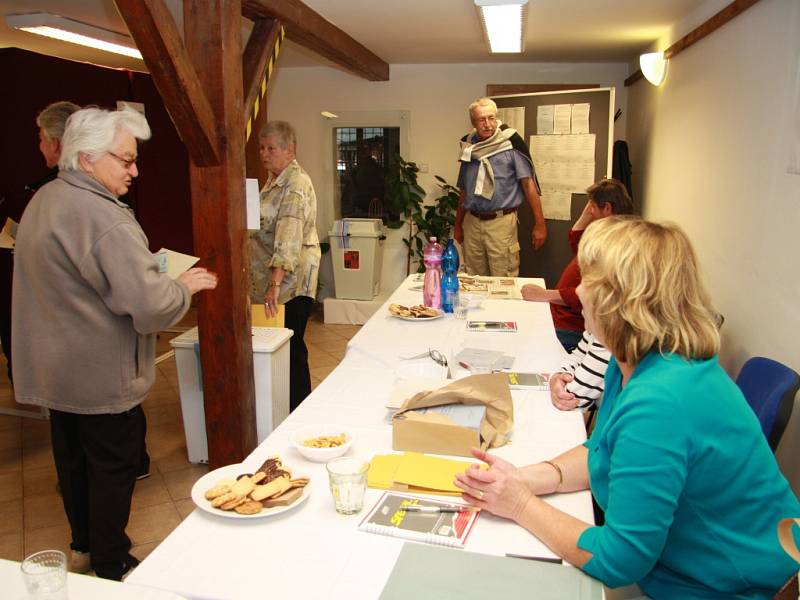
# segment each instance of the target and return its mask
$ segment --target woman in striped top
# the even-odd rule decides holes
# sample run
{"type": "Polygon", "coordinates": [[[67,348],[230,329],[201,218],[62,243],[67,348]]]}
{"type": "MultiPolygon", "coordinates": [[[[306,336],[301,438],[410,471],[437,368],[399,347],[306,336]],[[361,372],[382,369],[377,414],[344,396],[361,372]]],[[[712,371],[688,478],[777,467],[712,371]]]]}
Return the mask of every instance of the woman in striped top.
{"type": "Polygon", "coordinates": [[[586,411],[599,405],[603,390],[605,373],[611,354],[602,344],[601,345],[589,331],[584,329],[580,343],[567,357],[556,372],[550,377],[549,386],[553,405],[560,410],[577,410],[586,411]]]}

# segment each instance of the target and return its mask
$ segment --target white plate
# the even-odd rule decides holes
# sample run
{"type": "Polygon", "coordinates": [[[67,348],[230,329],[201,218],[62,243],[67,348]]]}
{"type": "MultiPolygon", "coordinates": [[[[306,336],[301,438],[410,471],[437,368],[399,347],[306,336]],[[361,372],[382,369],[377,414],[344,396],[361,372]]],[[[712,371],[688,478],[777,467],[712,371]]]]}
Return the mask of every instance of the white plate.
{"type": "MultiPolygon", "coordinates": [[[[205,492],[221,480],[228,479],[235,479],[239,475],[249,472],[243,464],[235,464],[222,467],[208,473],[195,482],[191,491],[191,497],[197,507],[206,512],[220,517],[236,519],[257,519],[277,515],[292,509],[303,503],[310,495],[310,482],[304,487],[301,495],[292,505],[262,509],[258,514],[246,515],[232,511],[226,511],[212,507],[211,502],[205,498],[205,492]]],[[[299,477],[293,474],[294,479],[299,477]]]]}
{"type": "Polygon", "coordinates": [[[444,316],[444,311],[439,311],[437,315],[432,317],[414,317],[395,315],[390,313],[390,315],[399,319],[409,321],[426,321],[435,320],[440,318],[444,316]]]}

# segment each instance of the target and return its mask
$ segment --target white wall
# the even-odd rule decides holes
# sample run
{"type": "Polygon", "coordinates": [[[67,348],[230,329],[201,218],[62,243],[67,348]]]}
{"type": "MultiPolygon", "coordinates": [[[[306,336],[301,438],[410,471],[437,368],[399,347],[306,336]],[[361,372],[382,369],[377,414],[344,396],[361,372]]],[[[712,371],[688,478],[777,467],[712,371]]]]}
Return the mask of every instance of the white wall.
{"type": "MultiPolygon", "coordinates": [[[[774,358],[800,371],[800,271],[800,175],[787,173],[791,144],[796,143],[798,111],[797,89],[800,82],[800,3],[795,0],[763,0],[670,61],[665,82],[658,89],[643,80],[628,88],[628,136],[636,192],[648,219],[676,221],[692,238],[717,308],[724,314],[722,364],[734,377],[746,359],[757,354],[774,358]]],[[[800,406],[796,409],[777,456],[797,493],[800,489],[800,406]]],[[[662,49],[709,17],[707,13],[694,22],[684,23],[658,46],[662,49]]],[[[719,8],[720,0],[704,4],[709,15],[719,8]]]]}
{"type": "MultiPolygon", "coordinates": [[[[296,127],[298,136],[298,160],[311,177],[318,195],[318,228],[321,238],[326,238],[333,218],[333,187],[325,180],[326,161],[331,160],[325,150],[331,123],[319,115],[323,110],[338,114],[356,111],[406,111],[410,125],[409,140],[410,151],[403,158],[428,165],[429,173],[420,175],[419,181],[432,198],[438,195],[433,175],[439,175],[455,185],[458,172],[457,155],[458,139],[470,129],[467,107],[472,100],[484,95],[487,83],[587,83],[616,88],[616,108],[623,109],[623,116],[617,121],[615,136],[622,139],[625,134],[626,92],[623,83],[628,71],[627,64],[516,63],[508,64],[396,65],[391,65],[389,82],[370,82],[334,68],[320,67],[278,68],[270,82],[268,96],[269,118],[289,121],[296,127]]],[[[387,258],[403,254],[399,236],[395,235],[387,242],[387,258]]],[[[397,281],[397,274],[391,274],[390,282],[397,281]]],[[[397,268],[405,272],[405,262],[397,268]]]]}

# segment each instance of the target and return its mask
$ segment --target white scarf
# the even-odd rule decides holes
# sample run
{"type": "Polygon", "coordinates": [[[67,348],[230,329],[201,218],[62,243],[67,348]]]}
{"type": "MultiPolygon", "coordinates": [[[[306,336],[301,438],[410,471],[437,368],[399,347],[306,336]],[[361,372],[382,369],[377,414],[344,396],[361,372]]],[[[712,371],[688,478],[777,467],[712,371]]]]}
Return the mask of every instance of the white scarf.
{"type": "MultiPolygon", "coordinates": [[[[513,128],[508,127],[503,130],[499,129],[501,124],[498,120],[498,126],[494,134],[488,138],[474,143],[465,140],[460,141],[461,154],[459,160],[466,163],[476,160],[480,161],[474,192],[474,196],[481,196],[490,200],[494,192],[494,173],[488,158],[504,151],[514,150],[510,138],[517,133],[513,128]]],[[[465,138],[470,141],[475,134],[475,129],[465,138]]]]}

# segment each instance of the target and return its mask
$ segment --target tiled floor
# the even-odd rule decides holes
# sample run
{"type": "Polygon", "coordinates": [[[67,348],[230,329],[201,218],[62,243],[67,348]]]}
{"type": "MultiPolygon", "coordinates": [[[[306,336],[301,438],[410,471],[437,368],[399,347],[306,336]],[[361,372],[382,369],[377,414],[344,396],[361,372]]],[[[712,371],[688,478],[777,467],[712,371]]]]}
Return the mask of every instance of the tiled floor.
{"type": "MultiPolygon", "coordinates": [[[[0,549],[0,558],[19,561],[33,552],[50,548],[69,550],[70,534],[60,497],[56,491],[56,477],[51,448],[48,421],[0,414],[0,549]]],[[[134,545],[132,553],[142,560],[194,509],[189,495],[193,483],[208,470],[206,466],[189,464],[187,457],[179,397],[177,372],[174,359],[170,358],[158,364],[156,382],[143,405],[148,421],[147,446],[152,460],[150,477],[137,482],[127,531],[134,545]]],[[[336,366],[344,355],[347,342],[361,327],[353,325],[324,325],[321,309],[312,314],[305,337],[308,348],[313,387],[317,386],[336,366]]],[[[13,406],[12,393],[3,358],[0,367],[0,405],[13,406]]],[[[159,340],[158,355],[170,350],[169,341],[176,333],[163,333],[159,340]]],[[[180,325],[188,328],[197,321],[191,313],[180,325]]]]}

